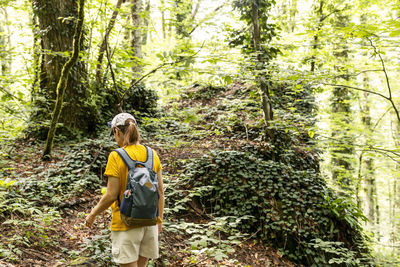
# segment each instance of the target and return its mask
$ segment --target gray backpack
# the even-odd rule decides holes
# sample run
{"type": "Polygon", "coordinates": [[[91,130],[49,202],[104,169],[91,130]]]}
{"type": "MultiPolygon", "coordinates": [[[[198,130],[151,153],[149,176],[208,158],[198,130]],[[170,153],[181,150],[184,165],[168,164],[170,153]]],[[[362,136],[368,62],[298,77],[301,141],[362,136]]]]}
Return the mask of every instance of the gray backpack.
{"type": "Polygon", "coordinates": [[[129,170],[128,173],[126,189],[121,202],[118,196],[118,199],[122,221],[128,226],[148,226],[157,224],[159,198],[158,187],[158,179],[157,175],[153,169],[153,150],[145,145],[147,152],[147,160],[144,162],[136,161],[132,160],[128,154],[122,147],[115,150],[118,153],[125,163],[129,170]]]}

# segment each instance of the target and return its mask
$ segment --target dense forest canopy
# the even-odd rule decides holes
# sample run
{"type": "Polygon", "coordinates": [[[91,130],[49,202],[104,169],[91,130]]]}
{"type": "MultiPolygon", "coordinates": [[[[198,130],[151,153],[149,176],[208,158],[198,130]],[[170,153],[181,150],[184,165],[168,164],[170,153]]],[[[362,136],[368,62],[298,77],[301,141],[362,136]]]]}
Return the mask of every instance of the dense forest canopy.
{"type": "MultiPolygon", "coordinates": [[[[394,265],[400,262],[400,84],[400,5],[395,0],[234,0],[230,1],[216,0],[0,0],[0,219],[1,225],[0,264],[24,264],[23,258],[42,259],[46,248],[62,247],[64,253],[51,260],[90,257],[99,264],[111,259],[105,238],[82,229],[67,228],[83,249],[47,240],[56,229],[87,212],[89,199],[98,195],[106,180],[102,175],[108,154],[115,146],[108,136],[107,122],[118,112],[125,111],[136,115],[144,141],[154,145],[162,157],[167,187],[167,214],[171,217],[163,240],[165,249],[176,249],[167,238],[187,248],[180,257],[191,256],[192,262],[175,260],[164,251],[164,258],[154,264],[190,265],[202,260],[204,264],[257,264],[256,258],[233,258],[236,244],[262,243],[277,249],[285,264],[289,264],[394,265]],[[222,189],[224,183],[238,186],[237,192],[222,189]],[[246,199],[253,193],[256,205],[246,199]],[[6,234],[12,225],[16,229],[6,234]],[[265,185],[265,196],[260,194],[265,185]],[[249,175],[257,182],[250,182],[249,175]]],[[[107,233],[107,217],[99,229],[107,233]]]]}

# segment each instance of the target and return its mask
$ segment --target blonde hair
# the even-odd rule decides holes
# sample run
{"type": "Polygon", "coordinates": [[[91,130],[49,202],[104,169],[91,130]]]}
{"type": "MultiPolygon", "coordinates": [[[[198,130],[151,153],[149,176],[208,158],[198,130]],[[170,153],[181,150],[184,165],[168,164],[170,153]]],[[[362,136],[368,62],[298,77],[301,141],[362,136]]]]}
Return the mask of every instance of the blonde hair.
{"type": "Polygon", "coordinates": [[[116,127],[123,133],[123,145],[126,146],[130,145],[134,145],[138,143],[140,138],[139,130],[137,126],[134,121],[135,120],[129,119],[128,118],[125,122],[125,125],[120,126],[116,127]]]}

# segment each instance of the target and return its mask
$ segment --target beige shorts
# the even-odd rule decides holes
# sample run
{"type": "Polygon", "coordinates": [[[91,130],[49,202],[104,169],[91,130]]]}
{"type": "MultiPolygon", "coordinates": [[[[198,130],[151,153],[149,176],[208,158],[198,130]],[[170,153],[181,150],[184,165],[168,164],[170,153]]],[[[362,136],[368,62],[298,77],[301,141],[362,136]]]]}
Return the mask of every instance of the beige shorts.
{"type": "Polygon", "coordinates": [[[150,258],[154,259],[159,257],[158,246],[158,229],[157,224],[153,226],[148,226],[132,229],[125,231],[111,231],[112,253],[114,260],[117,264],[126,264],[138,261],[139,255],[146,258],[150,258]]]}

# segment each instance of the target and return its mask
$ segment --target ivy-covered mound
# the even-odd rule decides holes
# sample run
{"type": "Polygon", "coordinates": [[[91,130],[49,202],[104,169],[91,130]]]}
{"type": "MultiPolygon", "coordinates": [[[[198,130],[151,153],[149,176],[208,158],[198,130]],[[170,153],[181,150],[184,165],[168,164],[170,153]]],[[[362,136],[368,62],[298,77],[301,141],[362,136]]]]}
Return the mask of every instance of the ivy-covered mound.
{"type": "MultiPolygon", "coordinates": [[[[364,245],[361,228],[356,220],[363,215],[347,200],[335,197],[319,174],[311,168],[292,168],[296,165],[268,160],[258,152],[249,153],[234,151],[214,151],[188,164],[184,182],[187,189],[195,190],[198,200],[208,212],[214,216],[251,217],[239,226],[243,232],[256,233],[260,237],[278,248],[290,258],[296,262],[308,265],[324,266],[328,264],[353,265],[367,264],[368,252],[364,245]]],[[[243,151],[250,151],[247,146],[243,151]]]]}

